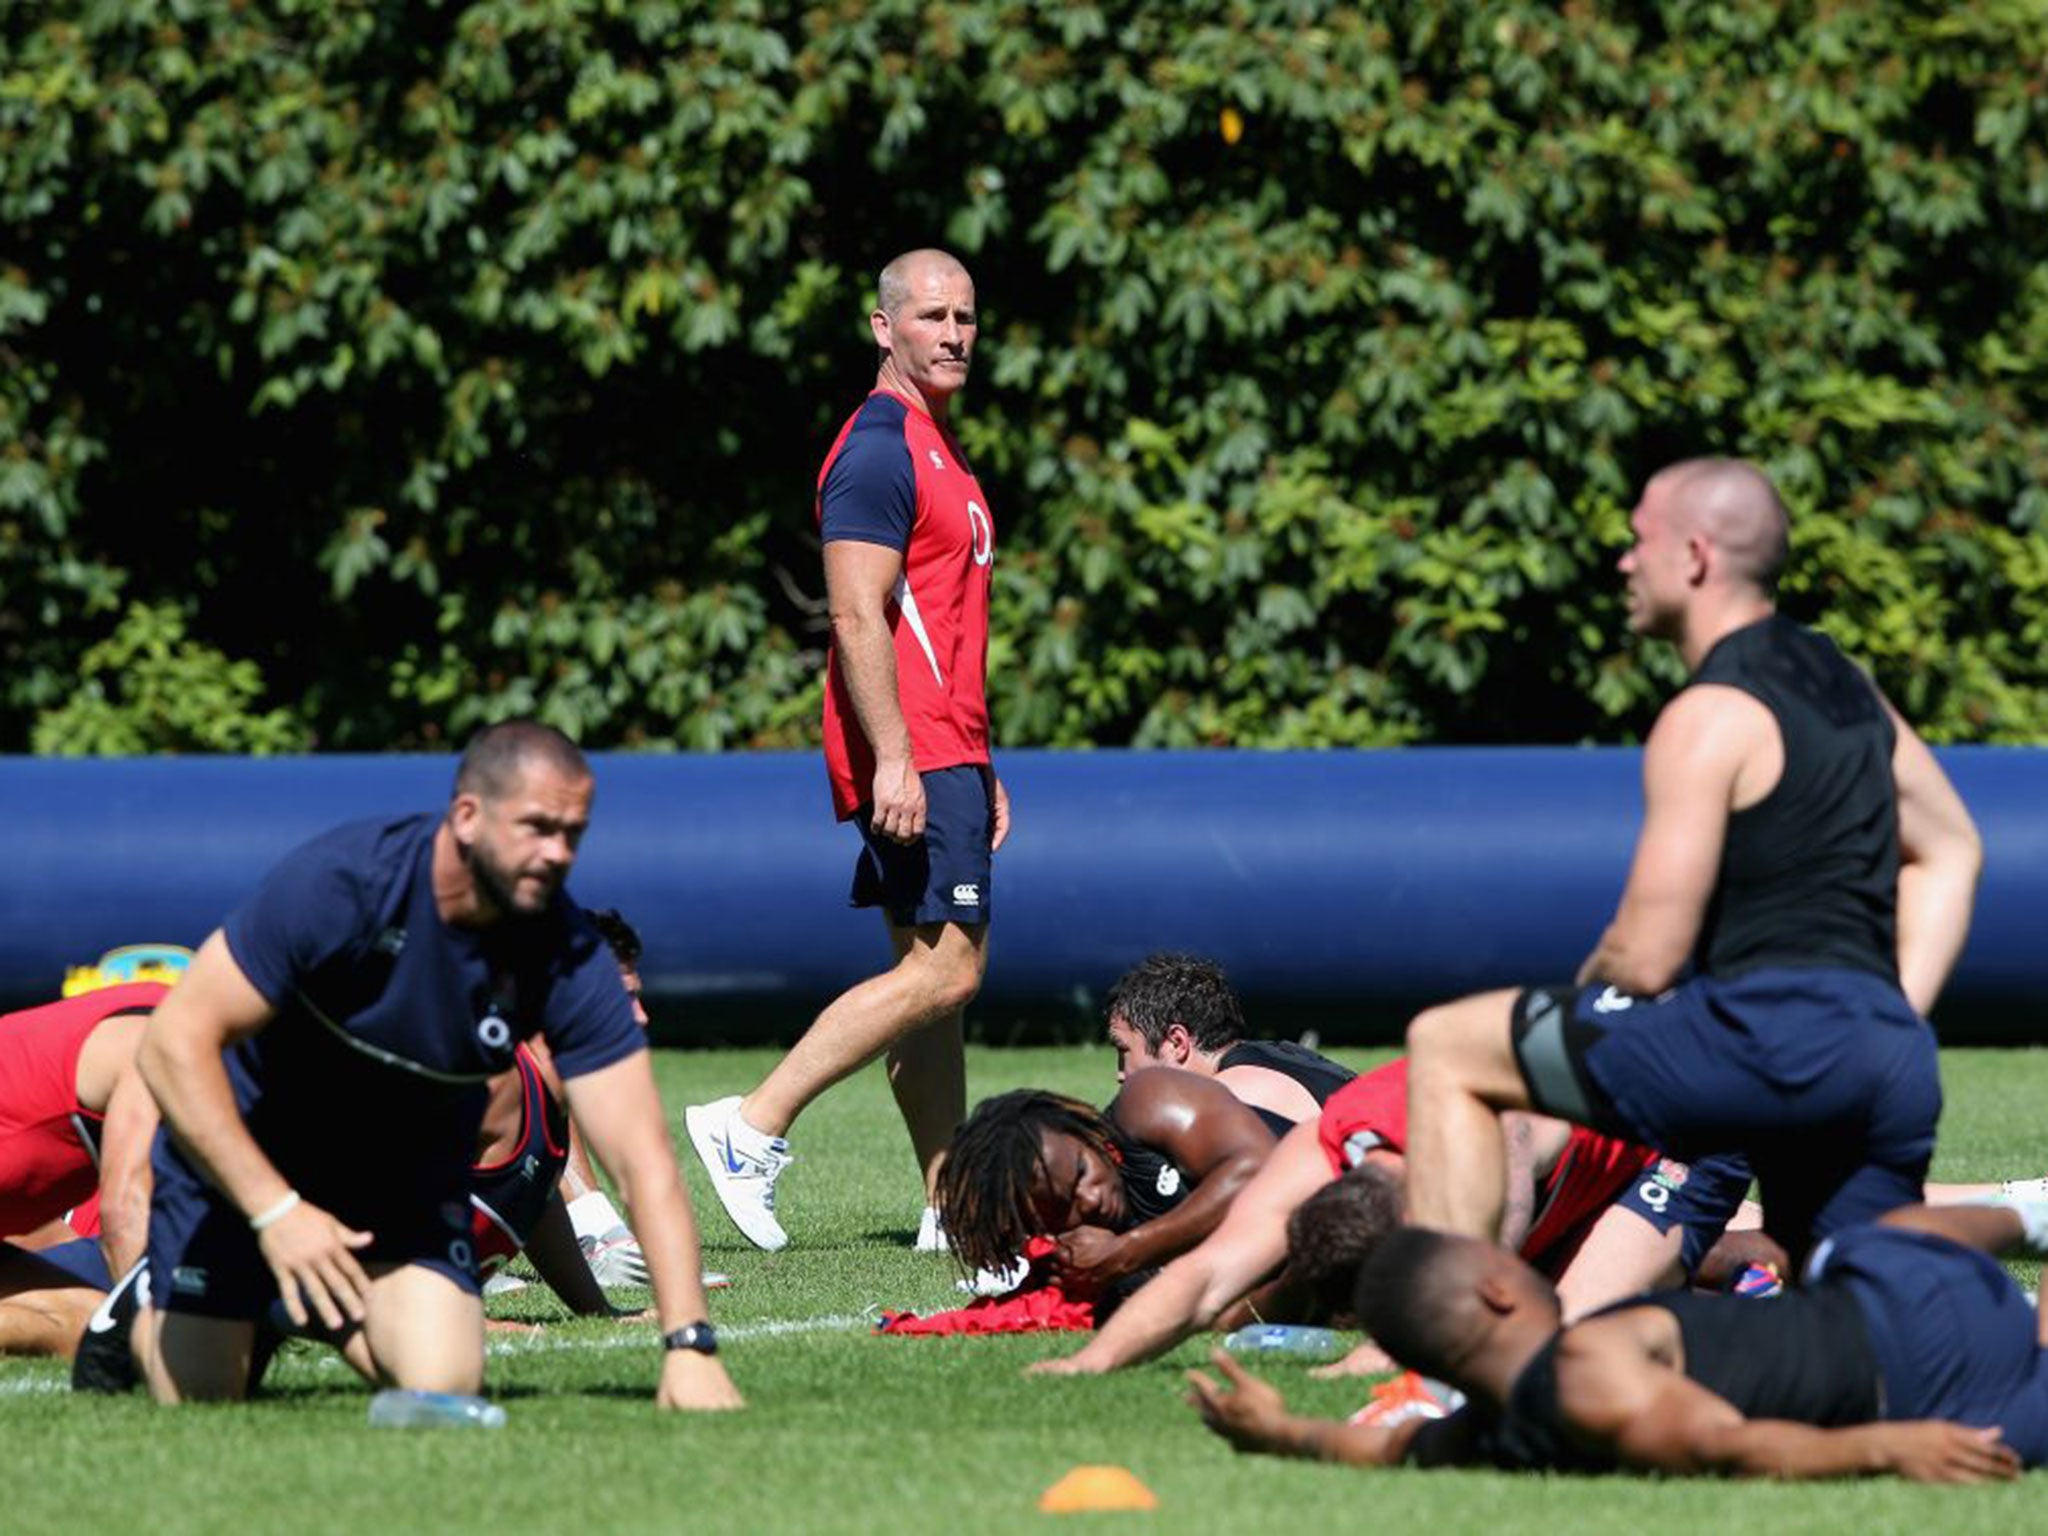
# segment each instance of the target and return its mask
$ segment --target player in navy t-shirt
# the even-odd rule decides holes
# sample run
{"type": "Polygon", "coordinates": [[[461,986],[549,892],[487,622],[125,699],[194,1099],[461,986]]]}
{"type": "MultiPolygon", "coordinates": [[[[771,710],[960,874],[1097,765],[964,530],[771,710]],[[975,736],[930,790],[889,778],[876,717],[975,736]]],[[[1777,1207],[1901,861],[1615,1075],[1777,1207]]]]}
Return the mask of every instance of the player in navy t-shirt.
{"type": "Polygon", "coordinates": [[[573,1111],[620,1184],[638,1223],[669,1348],[657,1400],[667,1407],[737,1407],[706,1319],[694,1227],[639,1030],[610,952],[563,886],[588,823],[593,783],[582,754],[558,731],[512,721],[482,731],[465,753],[446,815],[346,824],[290,853],[203,947],[147,1034],[139,1064],[163,1111],[149,1241],[152,1308],[136,1325],[137,1356],[159,1401],[243,1396],[255,1322],[278,1297],[295,1323],[358,1324],[381,1377],[396,1386],[473,1393],[482,1382],[482,1328],[466,1192],[488,1078],[511,1067],[518,1043],[537,1034],[547,1039],[573,1111]]]}
{"type": "Polygon", "coordinates": [[[853,904],[883,909],[897,964],[839,997],[752,1093],[693,1107],[685,1115],[692,1141],[730,1218],[755,1245],[775,1251],[788,1241],[775,1213],[775,1182],[791,1157],[785,1137],[800,1113],[830,1086],[886,1052],[891,1083],[924,1176],[927,1204],[915,1246],[932,1251],[945,1247],[932,1202],[939,1165],[966,1108],[960,1013],[978,992],[985,964],[992,856],[1008,833],[1009,801],[990,764],[985,679],[994,530],[988,502],[946,420],[951,399],[966,381],[976,333],[975,288],[966,268],[943,251],[917,250],[898,257],[881,272],[870,329],[882,354],[874,391],[841,430],[819,476],[817,504],[832,632],[823,736],[836,813],[858,824],[864,843],[851,889],[853,904]]]}

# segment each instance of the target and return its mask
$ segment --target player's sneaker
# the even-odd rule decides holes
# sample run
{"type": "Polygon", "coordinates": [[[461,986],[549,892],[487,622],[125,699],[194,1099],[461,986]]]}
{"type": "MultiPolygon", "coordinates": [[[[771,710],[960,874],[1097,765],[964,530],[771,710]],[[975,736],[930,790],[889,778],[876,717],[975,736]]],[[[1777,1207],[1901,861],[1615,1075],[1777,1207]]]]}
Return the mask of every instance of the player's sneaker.
{"type": "Polygon", "coordinates": [[[579,1244],[594,1277],[602,1286],[645,1286],[649,1284],[649,1273],[641,1245],[626,1226],[618,1225],[602,1236],[580,1238],[579,1244]]]}
{"type": "Polygon", "coordinates": [[[950,1251],[950,1246],[936,1208],[928,1205],[924,1209],[913,1245],[915,1251],[923,1253],[946,1253],[950,1251]]]}
{"type": "Polygon", "coordinates": [[[521,1277],[501,1271],[488,1277],[482,1284],[481,1293],[486,1299],[522,1291],[528,1287],[528,1282],[521,1277]]]}
{"type": "Polygon", "coordinates": [[[964,1293],[980,1298],[999,1298],[1015,1291],[1025,1283],[1031,1272],[1031,1259],[1020,1255],[1010,1266],[997,1269],[978,1269],[972,1274],[956,1282],[958,1289],[964,1293]]]}
{"type": "Polygon", "coordinates": [[[1367,1404],[1351,1416],[1349,1423],[1389,1428],[1414,1419],[1435,1420],[1447,1417],[1463,1406],[1465,1399],[1462,1393],[1444,1383],[1408,1371],[1373,1388],[1367,1404]]]}
{"type": "Polygon", "coordinates": [[[119,1281],[90,1316],[74,1357],[71,1383],[73,1391],[115,1394],[128,1393],[140,1382],[132,1350],[132,1327],[139,1310],[149,1302],[148,1260],[139,1260],[119,1281]]]}
{"type": "Polygon", "coordinates": [[[746,1238],[764,1251],[779,1251],[789,1240],[774,1214],[776,1180],[794,1159],[783,1137],[768,1137],[746,1125],[738,1113],[742,1098],[734,1096],[708,1104],[688,1106],[685,1111],[686,1130],[725,1212],[746,1238]]]}

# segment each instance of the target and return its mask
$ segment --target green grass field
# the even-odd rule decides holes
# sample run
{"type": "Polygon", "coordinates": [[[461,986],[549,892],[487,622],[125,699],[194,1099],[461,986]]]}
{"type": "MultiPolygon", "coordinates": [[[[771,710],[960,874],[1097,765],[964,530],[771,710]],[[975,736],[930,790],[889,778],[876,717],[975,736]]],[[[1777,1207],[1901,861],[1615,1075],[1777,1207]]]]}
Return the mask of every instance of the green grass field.
{"type": "MultiPolygon", "coordinates": [[[[494,1337],[488,1388],[511,1415],[502,1432],[401,1432],[366,1427],[366,1389],[310,1347],[279,1360],[265,1401],[238,1407],[157,1411],[142,1400],[72,1400],[51,1363],[0,1362],[0,1439],[12,1469],[0,1532],[447,1531],[966,1532],[1036,1529],[1428,1533],[1550,1531],[1645,1536],[1702,1531],[1906,1533],[2024,1532],[2048,1517],[2048,1478],[1990,1489],[1927,1489],[1890,1483],[1789,1487],[1414,1472],[1370,1473],[1233,1456],[1180,1402],[1180,1375],[1200,1349],[1111,1379],[1024,1379],[1028,1361],[1074,1347],[1073,1336],[974,1340],[878,1339],[863,1319],[873,1306],[927,1310],[954,1303],[951,1263],[907,1248],[920,1206],[906,1141],[879,1073],[870,1071],[831,1094],[798,1127],[799,1162],[784,1179],[781,1209],[795,1242],[783,1255],[760,1255],[731,1233],[688,1161],[712,1265],[735,1277],[712,1305],[749,1410],[722,1419],[658,1415],[651,1406],[657,1351],[646,1326],[553,1321],[542,1334],[494,1337]],[[1122,1463],[1159,1495],[1155,1514],[1042,1516],[1035,1500],[1062,1472],[1081,1463],[1122,1463]]],[[[2048,1171],[2039,1107],[2048,1101],[2048,1052],[1950,1051],[1944,1062],[1949,1106],[1935,1172],[1956,1180],[2048,1171]]],[[[1026,1083],[1107,1098],[1112,1060],[1103,1049],[974,1051],[969,1076],[975,1097],[1026,1083]]],[[[678,1135],[682,1104],[747,1086],[771,1060],[764,1052],[662,1053],[657,1064],[678,1135]]],[[[1296,1405],[1337,1415],[1358,1406],[1362,1388],[1275,1369],[1296,1405]]],[[[557,1316],[530,1291],[496,1305],[500,1315],[557,1316]]]]}

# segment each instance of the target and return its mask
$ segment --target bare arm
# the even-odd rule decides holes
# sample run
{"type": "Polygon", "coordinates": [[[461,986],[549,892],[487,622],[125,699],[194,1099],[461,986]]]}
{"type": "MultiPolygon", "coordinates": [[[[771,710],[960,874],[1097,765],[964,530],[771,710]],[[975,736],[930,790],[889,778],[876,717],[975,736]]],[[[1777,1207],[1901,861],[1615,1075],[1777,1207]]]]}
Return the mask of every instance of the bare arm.
{"type": "Polygon", "coordinates": [[[151,1150],[159,1119],[157,1105],[133,1061],[115,1084],[109,1100],[102,1129],[100,1172],[101,1241],[110,1273],[119,1278],[141,1258],[147,1244],[149,1209],[153,1185],[151,1150]]]}
{"type": "Polygon", "coordinates": [[[1999,1441],[1997,1432],[1935,1422],[1880,1422],[1831,1430],[1780,1420],[1746,1419],[1735,1407],[1670,1366],[1651,1358],[1636,1334],[1636,1309],[1580,1325],[1567,1334],[1557,1356],[1560,1411],[1581,1440],[1606,1447],[1628,1466],[1677,1473],[1713,1472],[1801,1480],[1893,1473],[1922,1481],[1979,1481],[2017,1476],[2020,1459],[1999,1441]]]}
{"type": "MultiPolygon", "coordinates": [[[[1513,1251],[1519,1250],[1534,1225],[1539,1151],[1533,1118],[1525,1112],[1511,1111],[1500,1116],[1506,1164],[1505,1198],[1498,1240],[1502,1246],[1513,1251]]],[[[1555,1162],[1556,1154],[1553,1150],[1548,1162],[1555,1162]]]]}
{"type": "MultiPolygon", "coordinates": [[[[665,1332],[709,1318],[701,1278],[698,1230],[677,1165],[647,1052],[637,1052],[594,1072],[567,1079],[564,1085],[572,1115],[585,1126],[594,1154],[615,1173],[646,1256],[661,1326],[665,1332]]],[[[684,1350],[666,1352],[658,1400],[661,1406],[700,1409],[736,1408],[743,1404],[718,1358],[684,1350]]]]}
{"type": "Polygon", "coordinates": [[[841,539],[823,545],[828,606],[838,664],[858,723],[875,754],[876,768],[872,789],[873,825],[879,834],[909,843],[924,833],[925,802],[898,693],[895,643],[885,610],[903,570],[904,554],[885,545],[841,539]]]}
{"type": "Polygon", "coordinates": [[[1215,1320],[1229,1305],[1281,1266],[1287,1254],[1287,1220],[1292,1211],[1330,1178],[1318,1140],[1315,1121],[1297,1125],[1281,1142],[1206,1240],[1175,1260],[1124,1304],[1078,1353],[1061,1360],[1042,1362],[1033,1373],[1072,1374],[1103,1372],[1157,1357],[1215,1320]]]}
{"type": "Polygon", "coordinates": [[[352,1250],[368,1245],[372,1235],[350,1231],[326,1211],[300,1200],[255,1141],[238,1111],[223,1059],[225,1049],[267,1027],[275,1012],[239,968],[218,930],[201,946],[185,976],[158,1008],[136,1054],[141,1074],[179,1145],[232,1204],[250,1218],[287,1209],[266,1224],[257,1239],[294,1324],[305,1325],[309,1308],[335,1329],[347,1319],[361,1321],[368,1280],[352,1250]]]}
{"type": "Polygon", "coordinates": [[[1983,857],[1981,840],[1968,810],[1928,747],[1887,702],[1897,732],[1892,761],[1899,816],[1900,866],[1897,903],[1897,943],[1901,986],[1913,1008],[1924,1015],[1932,1009],[1967,939],[1983,857]]]}
{"type": "MultiPolygon", "coordinates": [[[[1424,1421],[1412,1419],[1392,1426],[1349,1424],[1297,1416],[1287,1412],[1281,1394],[1270,1384],[1248,1372],[1221,1349],[1212,1351],[1211,1362],[1230,1384],[1227,1391],[1198,1370],[1188,1372],[1188,1401],[1202,1417],[1205,1425],[1239,1452],[1267,1454],[1359,1466],[1389,1466],[1407,1459],[1424,1421]]],[[[1440,1439],[1448,1439],[1440,1424],[1435,1431],[1440,1439]]]]}
{"type": "Polygon", "coordinates": [[[1706,685],[1685,690],[1664,709],[1645,746],[1644,765],[1645,814],[1629,876],[1615,917],[1580,972],[1581,984],[1600,980],[1637,996],[1655,996],[1675,983],[1692,954],[1719,871],[1728,820],[1746,759],[1775,741],[1776,724],[1761,703],[1732,689],[1706,685]]]}
{"type": "Polygon", "coordinates": [[[526,1243],[524,1253],[537,1272],[572,1312],[586,1316],[626,1316],[612,1304],[595,1278],[575,1236],[564,1201],[558,1190],[549,1200],[526,1243]]]}
{"type": "Polygon", "coordinates": [[[101,1241],[111,1273],[123,1276],[145,1250],[151,1186],[150,1151],[158,1120],[157,1107],[140,1075],[136,1058],[149,1013],[124,1013],[104,1019],[90,1032],[79,1054],[75,1085],[79,1106],[102,1116],[99,1159],[101,1241]]]}
{"type": "MultiPolygon", "coordinates": [[[[1087,1274],[1098,1279],[1114,1279],[1166,1261],[1189,1250],[1217,1229],[1231,1204],[1276,1147],[1275,1138],[1259,1116],[1214,1080],[1176,1069],[1150,1068],[1130,1076],[1113,1107],[1120,1128],[1138,1141],[1159,1150],[1195,1184],[1192,1192],[1171,1210],[1116,1236],[1113,1260],[1089,1264],[1087,1274]]],[[[1063,1239],[1060,1268],[1068,1268],[1068,1253],[1063,1239]]]]}

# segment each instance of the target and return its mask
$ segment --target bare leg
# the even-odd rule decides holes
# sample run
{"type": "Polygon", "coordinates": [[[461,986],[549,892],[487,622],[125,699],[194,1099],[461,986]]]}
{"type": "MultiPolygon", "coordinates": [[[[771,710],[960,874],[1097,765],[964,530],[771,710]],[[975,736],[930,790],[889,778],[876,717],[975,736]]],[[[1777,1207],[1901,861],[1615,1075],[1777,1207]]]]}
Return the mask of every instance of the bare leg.
{"type": "Polygon", "coordinates": [[[1422,1013],[1409,1026],[1407,1189],[1410,1220],[1420,1226],[1491,1239],[1497,1237],[1505,1200],[1505,1154],[1499,1111],[1531,1107],[1510,1040],[1510,1014],[1516,992],[1499,991],[1472,996],[1422,1013]]]}
{"type": "MultiPolygon", "coordinates": [[[[821,1093],[912,1034],[963,1009],[979,989],[986,958],[986,927],[941,922],[912,929],[892,970],[855,986],[830,1004],[755,1091],[745,1099],[738,1110],[746,1124],[768,1136],[785,1136],[797,1117],[821,1093]]],[[[948,1141],[958,1117],[942,1133],[948,1141]]],[[[914,1143],[920,1138],[919,1126],[911,1125],[914,1143]]]]}
{"type": "Polygon", "coordinates": [[[966,1091],[961,1011],[956,1010],[893,1044],[886,1057],[891,1090],[905,1122],[924,1181],[927,1205],[934,1202],[937,1178],[955,1130],[966,1117],[966,1091]]]}
{"type": "Polygon", "coordinates": [[[365,1322],[360,1332],[378,1379],[391,1386],[474,1395],[481,1387],[483,1375],[483,1315],[481,1299],[440,1272],[415,1264],[396,1265],[374,1276],[367,1300],[365,1322]]]}
{"type": "Polygon", "coordinates": [[[239,1400],[246,1396],[254,1336],[253,1321],[221,1319],[147,1309],[137,1316],[134,1337],[136,1352],[153,1399],[164,1404],[192,1401],[239,1400]]]}
{"type": "Polygon", "coordinates": [[[0,1355],[72,1357],[90,1314],[105,1294],[29,1252],[0,1243],[0,1355]]]}

